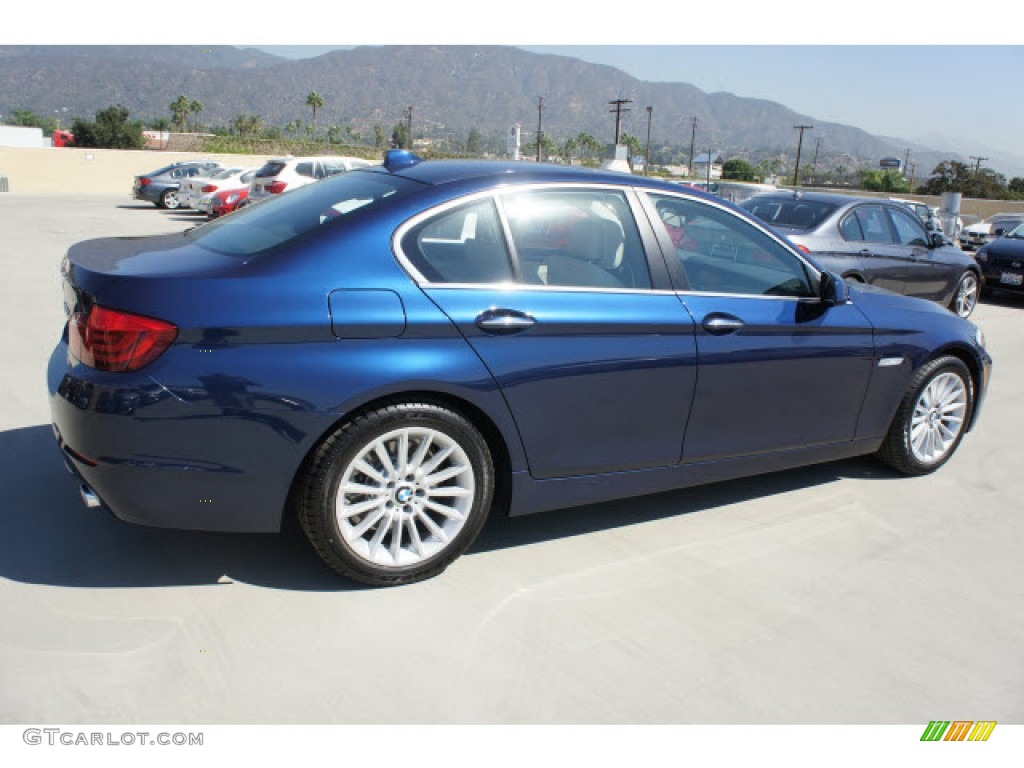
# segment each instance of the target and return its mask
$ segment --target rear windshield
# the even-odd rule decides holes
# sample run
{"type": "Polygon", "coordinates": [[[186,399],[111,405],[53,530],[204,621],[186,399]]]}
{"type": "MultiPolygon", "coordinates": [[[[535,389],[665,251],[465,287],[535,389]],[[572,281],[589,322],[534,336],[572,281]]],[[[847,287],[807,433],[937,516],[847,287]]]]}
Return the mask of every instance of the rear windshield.
{"type": "Polygon", "coordinates": [[[186,236],[194,242],[219,253],[247,257],[281,245],[353,212],[396,199],[425,185],[402,177],[374,171],[362,171],[339,175],[246,207],[235,213],[188,231],[186,236]]]}
{"type": "Polygon", "coordinates": [[[788,197],[767,197],[757,196],[740,203],[739,207],[772,226],[804,230],[813,230],[837,209],[837,205],[833,203],[788,197]]]}
{"type": "Polygon", "coordinates": [[[286,166],[286,162],[276,161],[269,161],[257,171],[256,176],[259,177],[270,177],[277,176],[286,166]]]}

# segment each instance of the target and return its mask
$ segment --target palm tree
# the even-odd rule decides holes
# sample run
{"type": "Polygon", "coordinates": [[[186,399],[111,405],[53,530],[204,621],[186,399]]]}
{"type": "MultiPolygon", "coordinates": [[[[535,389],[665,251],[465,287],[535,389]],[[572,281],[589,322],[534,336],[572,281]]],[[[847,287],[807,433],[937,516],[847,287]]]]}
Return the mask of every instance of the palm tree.
{"type": "Polygon", "coordinates": [[[315,91],[308,93],[306,100],[306,105],[312,108],[312,135],[315,136],[316,128],[316,113],[318,108],[322,108],[324,105],[324,99],[315,91]]]}
{"type": "Polygon", "coordinates": [[[339,141],[341,134],[341,128],[337,125],[330,125],[327,130],[328,143],[336,143],[339,141]]]}
{"type": "Polygon", "coordinates": [[[199,129],[198,116],[203,110],[203,104],[197,100],[191,100],[189,107],[189,112],[195,115],[194,132],[198,133],[199,129]]]}
{"type": "Polygon", "coordinates": [[[192,102],[189,98],[184,95],[180,95],[169,107],[174,121],[180,132],[185,132],[187,118],[191,108],[192,102]]]}

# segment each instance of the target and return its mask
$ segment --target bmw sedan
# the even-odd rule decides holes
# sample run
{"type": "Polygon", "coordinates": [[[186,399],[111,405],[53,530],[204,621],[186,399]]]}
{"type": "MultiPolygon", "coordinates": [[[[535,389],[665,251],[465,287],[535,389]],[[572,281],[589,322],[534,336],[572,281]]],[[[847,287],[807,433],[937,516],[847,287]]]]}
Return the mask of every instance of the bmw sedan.
{"type": "Polygon", "coordinates": [[[980,294],[980,271],[972,258],[950,244],[940,233],[927,231],[918,217],[901,203],[880,199],[798,191],[757,196],[741,204],[743,208],[785,235],[802,250],[813,255],[815,262],[825,269],[838,273],[848,281],[874,285],[898,293],[932,300],[965,318],[973,312],[980,294]]]}
{"type": "Polygon", "coordinates": [[[988,291],[995,290],[1019,292],[1024,291],[1024,222],[1014,229],[981,247],[974,256],[982,271],[984,279],[984,288],[988,291]]]}
{"type": "Polygon", "coordinates": [[[89,506],[104,506],[122,520],[171,528],[270,533],[296,518],[325,563],[346,576],[373,585],[401,584],[437,575],[471,545],[490,514],[517,515],[679,488],[864,454],[875,454],[903,474],[926,475],[946,463],[977,419],[992,365],[977,327],[930,302],[845,284],[758,220],[728,203],[680,186],[622,174],[526,163],[423,161],[395,150],[383,165],[340,175],[176,235],[84,241],[70,248],[63,265],[66,326],[49,363],[47,379],[55,436],[89,506]]]}
{"type": "Polygon", "coordinates": [[[165,166],[147,174],[135,177],[132,189],[132,199],[148,201],[160,208],[174,210],[180,207],[178,195],[180,185],[183,180],[206,175],[221,169],[221,163],[214,161],[184,161],[165,166]]]}

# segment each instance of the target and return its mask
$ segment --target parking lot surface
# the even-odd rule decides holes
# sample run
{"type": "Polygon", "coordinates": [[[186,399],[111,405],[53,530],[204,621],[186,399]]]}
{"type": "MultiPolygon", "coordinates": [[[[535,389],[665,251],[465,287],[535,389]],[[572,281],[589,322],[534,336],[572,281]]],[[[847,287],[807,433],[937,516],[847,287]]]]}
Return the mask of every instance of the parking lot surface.
{"type": "Polygon", "coordinates": [[[64,471],[49,425],[43,372],[63,322],[58,265],[69,244],[92,237],[159,233],[184,229],[200,219],[129,200],[125,195],[36,196],[0,193],[1,273],[0,482],[4,533],[0,538],[0,719],[8,723],[925,723],[937,717],[1024,722],[1024,514],[1020,436],[1024,412],[1024,300],[983,302],[972,319],[984,329],[996,364],[980,423],[948,465],[930,477],[902,478],[866,458],[672,493],[490,523],[473,549],[436,580],[396,589],[360,589],[324,567],[301,536],[203,534],[138,528],[82,506],[74,479],[64,471]]]}

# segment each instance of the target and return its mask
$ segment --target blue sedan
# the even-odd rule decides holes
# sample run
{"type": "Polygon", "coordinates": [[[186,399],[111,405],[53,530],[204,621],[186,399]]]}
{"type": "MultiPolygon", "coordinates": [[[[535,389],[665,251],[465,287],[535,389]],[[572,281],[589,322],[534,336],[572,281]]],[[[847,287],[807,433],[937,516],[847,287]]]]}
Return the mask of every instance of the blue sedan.
{"type": "Polygon", "coordinates": [[[977,327],[930,302],[846,285],[761,222],[722,200],[680,186],[627,175],[524,163],[423,161],[394,151],[382,166],[346,173],[177,235],[91,240],[72,246],[63,264],[67,324],[48,366],[48,388],[56,438],[89,506],[104,506],[122,520],[171,528],[267,533],[294,515],[325,562],[348,578],[375,585],[403,584],[436,575],[469,547],[491,513],[517,515],[720,481],[863,454],[875,454],[904,474],[926,474],[946,463],[976,421],[992,363],[977,327]]]}

